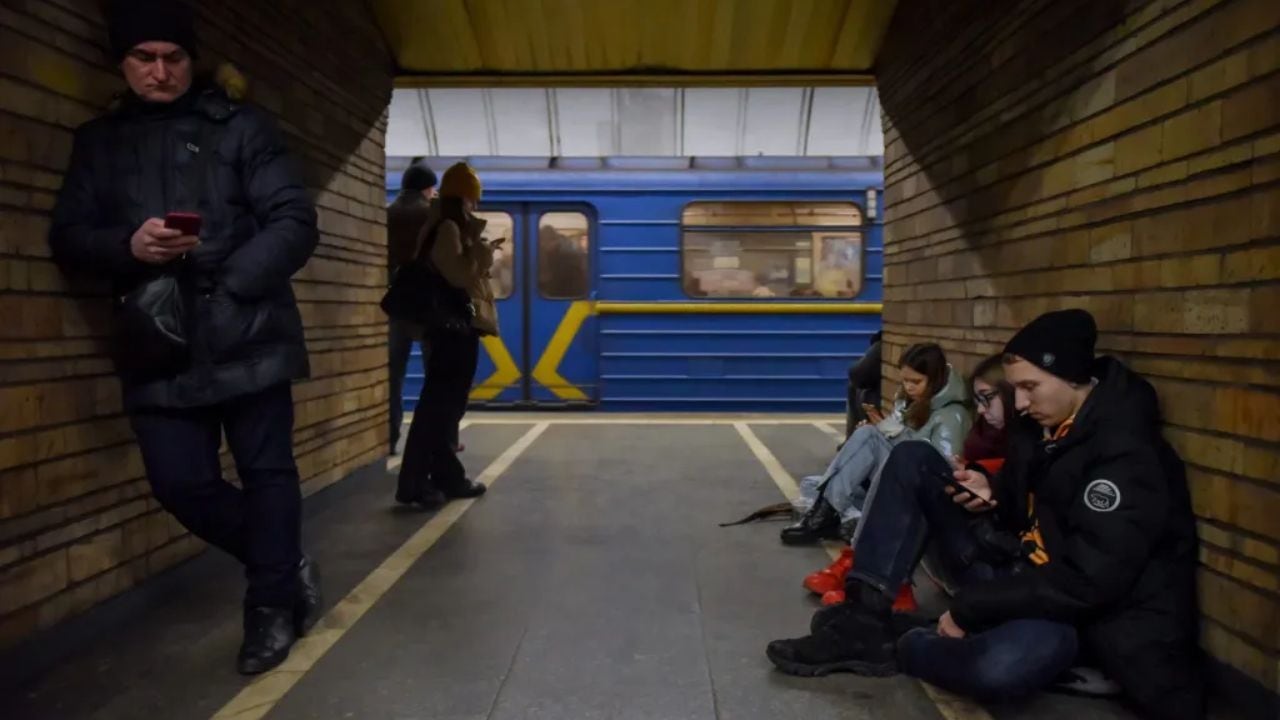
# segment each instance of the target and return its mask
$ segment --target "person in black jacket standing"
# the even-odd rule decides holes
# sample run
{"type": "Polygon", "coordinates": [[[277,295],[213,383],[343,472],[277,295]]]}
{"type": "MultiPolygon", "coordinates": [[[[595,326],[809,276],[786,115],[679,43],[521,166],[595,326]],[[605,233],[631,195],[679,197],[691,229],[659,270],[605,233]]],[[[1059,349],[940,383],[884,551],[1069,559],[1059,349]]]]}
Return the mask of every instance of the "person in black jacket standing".
{"type": "Polygon", "coordinates": [[[107,12],[111,46],[130,89],[117,109],[77,129],[70,163],[54,210],[50,241],[54,259],[65,267],[109,279],[117,297],[162,274],[173,273],[188,298],[186,317],[189,353],[182,367],[121,369],[124,406],[137,437],[148,478],[158,502],[194,534],[238,558],[246,566],[245,633],[237,668],[247,674],[263,672],[283,662],[296,638],[317,620],[320,606],[318,568],[301,554],[299,476],[293,453],[291,381],[309,375],[301,317],[289,280],[307,261],[318,243],[315,210],[291,164],[274,124],[262,111],[237,101],[213,83],[193,78],[196,41],[190,9],[176,1],[139,0],[114,3],[107,12]],[[221,478],[219,451],[224,430],[243,488],[237,488],[221,478]],[[166,227],[165,216],[176,211],[200,214],[199,236],[166,227]]]}
{"type": "Polygon", "coordinates": [[[1157,396],[1148,382],[1111,357],[1093,358],[1096,324],[1085,310],[1067,310],[1043,315],[1018,332],[1005,347],[1004,365],[1021,419],[1010,427],[1008,459],[998,475],[990,479],[977,467],[953,468],[927,446],[905,442],[890,455],[855,542],[855,563],[846,579],[846,603],[815,615],[809,637],[771,642],[766,654],[783,672],[813,676],[843,670],[879,676],[901,671],[950,690],[992,702],[1019,698],[1049,686],[1077,660],[1097,664],[1145,718],[1192,720],[1204,717],[1195,589],[1197,543],[1183,463],[1161,435],[1157,396]],[[930,537],[961,587],[935,628],[903,629],[889,614],[894,592],[908,578],[930,537]]]}
{"type": "Polygon", "coordinates": [[[882,331],[877,331],[871,336],[869,346],[865,354],[854,365],[850,366],[848,373],[846,416],[846,440],[860,423],[868,420],[863,404],[868,404],[877,408],[881,408],[881,396],[882,331]]]}

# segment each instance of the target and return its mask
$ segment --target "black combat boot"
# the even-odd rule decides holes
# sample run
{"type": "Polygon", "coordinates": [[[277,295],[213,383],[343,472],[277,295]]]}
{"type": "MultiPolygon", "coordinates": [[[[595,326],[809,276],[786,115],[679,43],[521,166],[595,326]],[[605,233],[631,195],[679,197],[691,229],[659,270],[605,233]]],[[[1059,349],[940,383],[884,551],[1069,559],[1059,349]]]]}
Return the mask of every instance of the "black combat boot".
{"type": "Polygon", "coordinates": [[[825,539],[835,539],[839,537],[841,524],[838,513],[825,498],[820,496],[809,511],[804,514],[798,522],[783,529],[780,534],[781,541],[788,545],[811,545],[825,539]]]}
{"type": "Polygon", "coordinates": [[[878,677],[894,675],[898,670],[895,651],[897,634],[892,626],[892,598],[875,588],[859,584],[858,592],[849,595],[850,599],[841,605],[819,611],[821,619],[815,618],[812,635],[800,638],[774,641],[768,645],[766,653],[771,662],[781,671],[791,675],[814,677],[842,671],[865,676],[878,677]]]}

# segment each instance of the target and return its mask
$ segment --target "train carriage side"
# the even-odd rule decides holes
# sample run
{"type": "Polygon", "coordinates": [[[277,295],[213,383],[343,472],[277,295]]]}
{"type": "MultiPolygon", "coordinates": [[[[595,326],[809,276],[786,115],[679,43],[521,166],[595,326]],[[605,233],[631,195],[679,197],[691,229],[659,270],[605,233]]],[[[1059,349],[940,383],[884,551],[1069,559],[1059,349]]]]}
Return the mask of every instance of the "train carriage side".
{"type": "MultiPolygon", "coordinates": [[[[522,407],[589,406],[618,411],[843,412],[847,368],[863,354],[879,325],[882,294],[882,242],[878,194],[880,173],[849,170],[481,170],[486,190],[481,210],[491,237],[509,237],[493,276],[503,334],[486,342],[472,400],[482,405],[522,407]]],[[[406,408],[412,408],[421,386],[421,359],[415,351],[405,385],[406,408]]]]}

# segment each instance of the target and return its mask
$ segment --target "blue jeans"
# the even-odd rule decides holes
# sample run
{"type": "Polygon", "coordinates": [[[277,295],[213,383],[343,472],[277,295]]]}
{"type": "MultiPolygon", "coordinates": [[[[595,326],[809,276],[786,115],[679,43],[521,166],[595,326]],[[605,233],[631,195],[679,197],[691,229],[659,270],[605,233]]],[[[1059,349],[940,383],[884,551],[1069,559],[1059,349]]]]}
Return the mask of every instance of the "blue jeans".
{"type": "MultiPolygon", "coordinates": [[[[1015,571],[1017,559],[979,540],[979,529],[986,521],[955,504],[943,489],[952,473],[949,463],[928,442],[906,441],[894,447],[866,501],[863,519],[853,540],[856,562],[848,576],[848,583],[862,582],[892,595],[910,576],[929,541],[934,544],[945,573],[963,585],[992,580],[1015,571]]],[[[1078,636],[1072,625],[1037,619],[1017,619],[960,639],[941,637],[933,627],[912,630],[898,641],[899,661],[902,672],[959,694],[994,702],[1023,697],[1046,687],[1074,662],[1078,648],[1078,636]]]]}
{"type": "Polygon", "coordinates": [[[1044,620],[1023,619],[1009,621],[987,631],[956,639],[941,636],[931,627],[913,629],[898,641],[899,666],[904,673],[952,692],[985,702],[996,703],[1026,697],[1049,686],[1058,676],[1072,666],[1078,651],[1077,631],[1071,625],[1044,620]]]}
{"type": "Polygon", "coordinates": [[[889,456],[894,444],[874,426],[864,425],[853,432],[824,472],[822,496],[836,509],[843,521],[855,520],[861,516],[869,488],[874,484],[877,473],[889,456]]]}
{"type": "Polygon", "coordinates": [[[929,540],[940,547],[950,577],[969,577],[978,570],[974,566],[985,555],[974,531],[975,516],[955,504],[943,489],[952,474],[951,466],[932,445],[923,441],[904,441],[893,447],[865,501],[863,517],[851,542],[858,560],[847,577],[893,594],[912,574],[929,540]]]}

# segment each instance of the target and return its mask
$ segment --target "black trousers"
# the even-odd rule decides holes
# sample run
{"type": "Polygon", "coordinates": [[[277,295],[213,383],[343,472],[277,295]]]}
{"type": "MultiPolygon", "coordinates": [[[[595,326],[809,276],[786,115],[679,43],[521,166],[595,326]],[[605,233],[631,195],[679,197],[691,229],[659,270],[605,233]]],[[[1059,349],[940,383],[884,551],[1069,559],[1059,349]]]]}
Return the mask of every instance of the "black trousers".
{"type": "Polygon", "coordinates": [[[175,409],[148,409],[132,412],[130,419],[140,447],[147,476],[156,499],[194,535],[238,558],[245,566],[248,584],[245,606],[291,608],[298,595],[298,568],[301,558],[301,492],[292,444],[294,413],[290,384],[285,383],[261,392],[236,398],[216,406],[175,409]],[[224,430],[243,488],[238,488],[222,479],[219,450],[224,430]]]}
{"type": "MultiPolygon", "coordinates": [[[[403,322],[392,320],[389,324],[389,339],[388,344],[389,356],[390,408],[390,440],[391,450],[395,449],[399,439],[403,418],[403,385],[414,340],[408,327],[403,322]]],[[[423,355],[428,351],[423,342],[423,355]]]]}
{"type": "MultiPolygon", "coordinates": [[[[389,325],[390,420],[390,446],[393,451],[398,443],[403,422],[403,386],[414,340],[411,328],[403,322],[392,320],[389,325]]],[[[425,364],[430,351],[429,342],[419,342],[425,364]]],[[[454,447],[459,444],[458,432],[455,427],[451,440],[454,447]]]]}
{"type": "Polygon", "coordinates": [[[454,448],[459,423],[465,413],[478,362],[479,340],[477,335],[440,332],[430,336],[425,382],[411,424],[404,451],[397,496],[404,499],[420,497],[426,490],[433,488],[449,493],[466,479],[465,470],[458,458],[454,448]]]}

